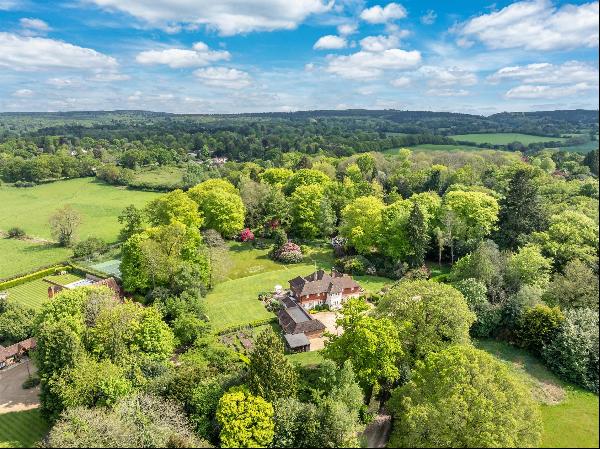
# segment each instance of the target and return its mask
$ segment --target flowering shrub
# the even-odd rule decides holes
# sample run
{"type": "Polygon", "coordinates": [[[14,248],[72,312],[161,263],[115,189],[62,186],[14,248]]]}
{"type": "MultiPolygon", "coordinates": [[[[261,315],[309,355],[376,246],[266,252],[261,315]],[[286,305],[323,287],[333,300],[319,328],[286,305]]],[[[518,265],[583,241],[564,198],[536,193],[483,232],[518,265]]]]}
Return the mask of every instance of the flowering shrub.
{"type": "Polygon", "coordinates": [[[300,263],[303,259],[303,254],[300,247],[294,243],[290,241],[282,245],[271,254],[273,259],[281,262],[290,264],[293,263],[300,263]]]}
{"type": "Polygon", "coordinates": [[[239,237],[242,242],[252,241],[256,238],[255,237],[253,233],[249,228],[245,228],[245,229],[241,231],[239,237]]]}

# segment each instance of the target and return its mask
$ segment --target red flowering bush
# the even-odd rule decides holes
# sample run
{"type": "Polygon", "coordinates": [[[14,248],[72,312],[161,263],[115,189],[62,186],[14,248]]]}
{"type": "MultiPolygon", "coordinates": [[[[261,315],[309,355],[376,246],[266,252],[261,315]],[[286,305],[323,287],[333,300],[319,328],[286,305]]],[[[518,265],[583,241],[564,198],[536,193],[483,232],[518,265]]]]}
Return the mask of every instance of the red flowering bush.
{"type": "Polygon", "coordinates": [[[239,237],[242,242],[252,241],[256,238],[255,237],[253,233],[249,228],[245,228],[245,229],[241,231],[239,237]]]}

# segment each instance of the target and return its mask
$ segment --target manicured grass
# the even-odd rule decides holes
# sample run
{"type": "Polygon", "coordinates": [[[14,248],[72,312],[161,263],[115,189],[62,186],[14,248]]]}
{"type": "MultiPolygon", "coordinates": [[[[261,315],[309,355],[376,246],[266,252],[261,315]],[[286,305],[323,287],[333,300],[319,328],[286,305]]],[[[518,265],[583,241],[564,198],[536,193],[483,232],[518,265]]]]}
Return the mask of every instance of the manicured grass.
{"type": "Polygon", "coordinates": [[[542,447],[598,447],[599,443],[598,427],[599,423],[599,405],[598,396],[590,392],[560,380],[544,366],[541,361],[527,352],[502,342],[490,340],[483,340],[476,343],[478,347],[507,362],[516,375],[520,377],[531,387],[533,395],[540,403],[543,424],[542,447]]]}
{"type": "Polygon", "coordinates": [[[145,168],[135,171],[134,176],[134,182],[142,182],[151,185],[171,185],[178,184],[182,181],[182,177],[185,169],[175,166],[162,166],[164,167],[149,168],[145,168]]]}
{"type": "Polygon", "coordinates": [[[447,136],[459,141],[464,141],[473,142],[477,144],[487,143],[495,145],[505,145],[514,142],[520,142],[525,145],[538,142],[559,141],[565,140],[564,138],[558,137],[549,137],[539,136],[517,133],[481,133],[479,134],[468,134],[447,136]]]}
{"type": "Polygon", "coordinates": [[[81,239],[93,236],[102,238],[109,242],[116,240],[120,227],[118,216],[125,207],[131,204],[141,207],[160,194],[153,192],[143,192],[113,186],[97,181],[93,178],[81,178],[50,183],[28,188],[20,188],[4,185],[0,186],[0,229],[6,230],[13,226],[20,226],[28,235],[52,239],[48,219],[59,208],[66,205],[70,205],[82,215],[82,222],[78,234],[81,239]]]}
{"type": "Polygon", "coordinates": [[[288,354],[287,356],[289,360],[302,366],[306,366],[317,365],[323,362],[323,358],[320,351],[311,351],[307,352],[303,352],[292,354],[288,354]]]}
{"type": "Polygon", "coordinates": [[[37,409],[32,410],[0,414],[0,447],[5,448],[23,448],[36,447],[36,443],[40,441],[49,429],[48,425],[41,417],[37,409]]]}
{"type": "Polygon", "coordinates": [[[248,243],[230,242],[229,244],[228,271],[225,277],[229,280],[282,269],[283,265],[270,259],[268,255],[270,248],[262,249],[257,249],[248,243]]]}
{"type": "Polygon", "coordinates": [[[50,265],[64,261],[71,256],[71,250],[66,248],[61,248],[54,244],[36,243],[20,240],[0,238],[0,279],[21,273],[28,272],[37,267],[50,265]]]}
{"type": "MultiPolygon", "coordinates": [[[[41,308],[44,302],[48,301],[48,288],[50,284],[44,280],[46,278],[40,278],[11,288],[7,290],[9,294],[9,301],[17,302],[37,310],[41,308]]],[[[46,277],[62,285],[82,279],[82,277],[72,274],[50,276],[46,277]]]]}
{"type": "MultiPolygon", "coordinates": [[[[313,272],[315,267],[330,270],[334,263],[330,248],[324,247],[314,247],[307,256],[307,261],[300,264],[286,265],[274,262],[265,257],[268,250],[254,249],[250,245],[240,244],[232,244],[229,254],[231,261],[231,269],[228,280],[217,285],[206,297],[209,317],[215,331],[234,325],[239,325],[270,317],[274,315],[267,311],[257,297],[260,292],[272,291],[277,284],[287,287],[289,280],[300,275],[304,276],[313,272]]],[[[373,276],[362,276],[355,279],[368,291],[375,292],[380,290],[390,279],[373,276]]]]}

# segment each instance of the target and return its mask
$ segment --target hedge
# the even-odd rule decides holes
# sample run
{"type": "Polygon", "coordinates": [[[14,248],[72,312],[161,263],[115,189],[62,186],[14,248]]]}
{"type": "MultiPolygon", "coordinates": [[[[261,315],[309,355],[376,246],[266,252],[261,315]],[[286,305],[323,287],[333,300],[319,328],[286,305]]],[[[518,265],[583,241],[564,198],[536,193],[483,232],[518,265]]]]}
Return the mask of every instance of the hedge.
{"type": "Polygon", "coordinates": [[[273,316],[273,317],[252,321],[253,322],[230,326],[219,331],[214,335],[220,336],[250,327],[258,327],[264,325],[278,322],[277,317],[273,316]]]}
{"type": "Polygon", "coordinates": [[[65,270],[69,270],[69,265],[54,265],[52,266],[41,270],[37,269],[37,271],[16,277],[0,283],[0,290],[11,288],[25,283],[34,280],[38,279],[51,274],[54,274],[59,271],[65,270]]]}

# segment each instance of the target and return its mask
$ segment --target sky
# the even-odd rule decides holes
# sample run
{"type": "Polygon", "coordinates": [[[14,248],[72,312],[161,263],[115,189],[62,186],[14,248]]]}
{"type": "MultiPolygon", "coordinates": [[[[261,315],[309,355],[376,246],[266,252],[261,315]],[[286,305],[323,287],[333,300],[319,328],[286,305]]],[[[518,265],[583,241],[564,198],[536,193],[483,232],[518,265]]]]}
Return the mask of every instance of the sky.
{"type": "Polygon", "coordinates": [[[536,0],[515,2],[467,0],[443,1],[279,0],[0,0],[0,111],[49,111],[139,109],[180,113],[227,113],[357,108],[450,111],[488,115],[497,112],[585,108],[598,109],[599,2],[536,0]]]}

